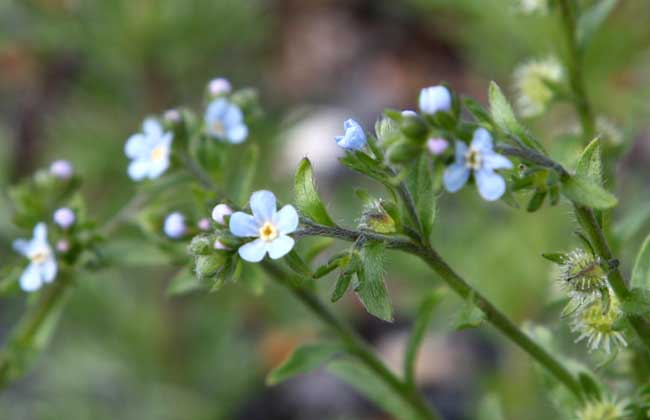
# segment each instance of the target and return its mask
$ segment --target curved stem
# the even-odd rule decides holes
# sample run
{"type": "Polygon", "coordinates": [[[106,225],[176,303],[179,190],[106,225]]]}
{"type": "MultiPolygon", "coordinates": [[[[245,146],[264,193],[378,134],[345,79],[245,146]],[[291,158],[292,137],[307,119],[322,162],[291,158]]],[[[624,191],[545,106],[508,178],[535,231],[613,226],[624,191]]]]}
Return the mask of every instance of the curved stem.
{"type": "Polygon", "coordinates": [[[417,256],[433,269],[448,285],[454,291],[464,299],[472,298],[473,302],[480,308],[492,325],[548,370],[578,398],[582,398],[581,387],[569,370],[544,349],[523,332],[487,299],[470,285],[448,265],[436,251],[429,246],[416,244],[410,240],[382,235],[352,230],[339,227],[332,228],[307,221],[305,227],[300,233],[304,235],[311,235],[326,236],[353,242],[361,235],[369,236],[385,242],[388,248],[395,249],[417,256]]]}
{"type": "Polygon", "coordinates": [[[354,356],[362,363],[371,370],[419,414],[422,420],[437,420],[441,418],[414,387],[410,386],[395,375],[375,354],[369,345],[351,328],[339,320],[324,304],[317,296],[308,290],[294,285],[289,279],[291,275],[272,263],[264,262],[263,267],[274,279],[290,290],[292,294],[308,308],[325,324],[336,334],[346,347],[349,353],[354,356]]]}

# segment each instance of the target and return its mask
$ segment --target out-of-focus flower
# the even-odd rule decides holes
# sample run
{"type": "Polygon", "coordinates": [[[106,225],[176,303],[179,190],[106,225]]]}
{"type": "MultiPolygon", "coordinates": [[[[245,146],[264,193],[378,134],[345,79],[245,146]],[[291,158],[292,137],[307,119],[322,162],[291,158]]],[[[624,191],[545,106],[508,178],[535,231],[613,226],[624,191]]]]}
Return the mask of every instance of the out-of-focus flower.
{"type": "Polygon", "coordinates": [[[600,400],[591,400],[586,402],[576,413],[577,420],[618,420],[626,418],[631,414],[626,410],[627,400],[618,400],[612,397],[606,397],[600,400]]]}
{"type": "Polygon", "coordinates": [[[30,262],[20,277],[19,282],[22,289],[27,292],[37,291],[44,283],[50,283],[55,279],[57,272],[57,261],[47,240],[47,229],[46,224],[41,222],[36,225],[33,231],[33,235],[32,240],[18,239],[13,242],[13,249],[28,258],[30,262]]]}
{"type": "Polygon", "coordinates": [[[76,219],[75,213],[70,208],[64,207],[65,208],[60,208],[54,212],[53,218],[54,222],[62,228],[66,229],[70,227],[75,223],[76,219]]]}
{"type": "Polygon", "coordinates": [[[417,116],[417,113],[415,111],[411,110],[403,110],[401,113],[402,116],[406,117],[413,116],[417,116]]]}
{"type": "Polygon", "coordinates": [[[183,237],[187,231],[187,227],[185,223],[185,218],[182,213],[178,212],[173,212],[165,218],[163,230],[165,234],[169,237],[173,239],[179,239],[183,237]]]}
{"type": "Polygon", "coordinates": [[[506,185],[504,178],[494,171],[498,169],[510,169],[514,166],[507,158],[494,152],[492,138],[489,132],[483,128],[475,130],[469,149],[464,142],[456,141],[455,156],[455,163],[447,167],[444,173],[443,182],[446,190],[453,193],[461,189],[467,182],[472,171],[480,194],[486,201],[493,201],[498,199],[505,193],[506,185]]]}
{"type": "Polygon", "coordinates": [[[426,144],[428,149],[431,154],[435,156],[439,156],[447,150],[449,143],[446,139],[442,138],[429,138],[426,144]]]}
{"type": "Polygon", "coordinates": [[[448,111],[451,109],[452,99],[451,94],[445,86],[438,85],[436,86],[428,87],[421,90],[419,96],[419,108],[424,113],[432,115],[440,111],[448,111]]]}
{"type": "Polygon", "coordinates": [[[213,208],[212,215],[212,219],[216,222],[221,225],[226,225],[224,217],[232,215],[233,211],[228,205],[222,203],[217,205],[213,208]]]}
{"type": "Polygon", "coordinates": [[[601,347],[609,354],[612,348],[623,347],[628,345],[622,333],[616,329],[616,323],[623,314],[620,308],[620,304],[614,293],[607,288],[604,292],[609,294],[608,299],[597,299],[576,313],[571,324],[571,330],[580,334],[576,340],[578,342],[586,339],[589,350],[592,351],[601,347]]]}
{"type": "Polygon", "coordinates": [[[618,146],[623,144],[623,134],[620,128],[610,120],[603,116],[596,117],[596,130],[599,136],[600,135],[604,142],[611,146],[618,146]]]}
{"type": "Polygon", "coordinates": [[[171,145],[174,135],[170,132],[165,132],[159,121],[148,117],[143,124],[143,132],[132,135],[127,141],[125,147],[125,155],[132,160],[128,168],[128,173],[131,179],[139,181],[145,178],[153,179],[157,178],[166,171],[170,163],[171,145]]]}
{"type": "Polygon", "coordinates": [[[210,228],[210,220],[207,218],[202,218],[197,222],[197,226],[200,230],[204,231],[208,231],[210,228]]]}
{"type": "Polygon", "coordinates": [[[278,259],[290,252],[296,242],[288,235],[297,229],[299,221],[298,213],[292,205],[286,205],[277,212],[276,199],[273,192],[263,190],[252,193],[250,200],[250,207],[253,214],[251,215],[241,212],[234,213],[230,219],[230,230],[233,235],[240,237],[255,237],[256,239],[241,246],[238,251],[242,259],[251,262],[260,262],[268,252],[271,259],[278,259]]]}
{"type": "Polygon", "coordinates": [[[231,84],[228,79],[222,77],[218,77],[211,80],[208,84],[208,91],[211,96],[218,96],[228,94],[231,92],[232,88],[231,84]]]}
{"type": "Polygon", "coordinates": [[[56,250],[60,253],[67,253],[70,249],[70,243],[67,239],[62,239],[56,242],[56,250]]]}
{"type": "Polygon", "coordinates": [[[553,98],[554,94],[550,87],[546,83],[546,81],[558,83],[563,79],[563,67],[555,58],[550,57],[542,60],[531,60],[518,66],[515,70],[513,76],[514,88],[516,92],[516,105],[520,114],[525,117],[533,117],[542,113],[547,107],[553,98]]]}
{"type": "Polygon", "coordinates": [[[218,239],[215,239],[213,246],[215,250],[225,250],[230,249],[218,239]]]}
{"type": "Polygon", "coordinates": [[[180,122],[182,117],[180,112],[176,109],[168,109],[163,115],[163,119],[168,122],[171,123],[176,123],[180,122]]]}
{"type": "Polygon", "coordinates": [[[57,160],[52,162],[49,169],[50,174],[60,179],[65,180],[71,178],[74,173],[74,169],[72,165],[69,161],[65,160],[57,160]]]}
{"type": "Polygon", "coordinates": [[[207,108],[204,117],[207,133],[214,138],[220,140],[224,140],[234,144],[239,144],[246,140],[248,133],[248,128],[245,123],[242,111],[237,105],[233,104],[224,98],[217,98],[210,103],[207,108]]]}
{"type": "Polygon", "coordinates": [[[347,150],[362,150],[367,143],[367,139],[363,127],[356,121],[352,119],[348,119],[344,121],[344,136],[335,136],[335,140],[338,146],[347,150]]]}
{"type": "Polygon", "coordinates": [[[548,0],[517,0],[519,4],[518,3],[519,8],[523,13],[528,14],[535,14],[533,13],[546,14],[548,11],[548,0]]]}

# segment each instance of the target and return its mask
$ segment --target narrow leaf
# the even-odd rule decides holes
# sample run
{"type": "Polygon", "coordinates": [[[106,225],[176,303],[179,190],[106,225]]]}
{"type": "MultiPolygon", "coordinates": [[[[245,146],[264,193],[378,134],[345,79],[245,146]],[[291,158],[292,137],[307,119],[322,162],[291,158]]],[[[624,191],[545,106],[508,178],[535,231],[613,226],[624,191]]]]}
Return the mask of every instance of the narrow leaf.
{"type": "Polygon", "coordinates": [[[478,327],[485,319],[485,315],[480,308],[476,306],[473,294],[466,298],[460,311],[458,312],[454,321],[454,329],[460,330],[478,327]]]}
{"type": "Polygon", "coordinates": [[[601,154],[600,142],[598,137],[590,142],[581,155],[576,167],[576,176],[587,178],[600,185],[603,185],[602,173],[601,154]]]}
{"type": "Polygon", "coordinates": [[[298,208],[304,215],[321,224],[329,226],[335,226],[335,224],[329,215],[317,192],[313,176],[313,171],[309,159],[304,158],[299,165],[295,177],[295,202],[298,208]]]}
{"type": "Polygon", "coordinates": [[[384,279],[384,260],[385,246],[383,243],[375,241],[368,241],[364,246],[361,253],[361,268],[358,272],[359,284],[355,291],[361,302],[369,313],[383,320],[391,322],[393,321],[392,307],[384,279]]]}
{"type": "Polygon", "coordinates": [[[599,185],[587,178],[579,176],[573,176],[562,182],[562,191],[568,199],[578,204],[595,209],[602,210],[612,208],[618,204],[617,198],[599,185]]]}
{"type": "Polygon", "coordinates": [[[293,250],[287,254],[284,259],[288,266],[295,272],[301,276],[311,278],[313,274],[309,266],[300,256],[295,250],[293,250]]]}
{"type": "Polygon", "coordinates": [[[581,47],[585,47],[589,42],[594,34],[605,21],[613,10],[617,3],[617,0],[600,0],[588,9],[581,13],[578,23],[578,41],[581,47]]]}
{"type": "Polygon", "coordinates": [[[631,277],[631,287],[636,287],[650,290],[650,234],[644,241],[637,255],[631,277]]]}
{"type": "Polygon", "coordinates": [[[426,156],[422,155],[418,160],[411,170],[407,179],[410,189],[413,193],[413,197],[419,217],[422,223],[424,232],[424,238],[429,238],[433,229],[436,212],[436,195],[433,186],[433,176],[429,162],[429,160],[426,156]]]}
{"type": "Polygon", "coordinates": [[[406,381],[411,384],[415,384],[415,365],[417,358],[417,354],[432,319],[434,310],[444,295],[440,289],[433,293],[424,299],[419,308],[417,316],[413,327],[411,333],[405,354],[404,363],[404,370],[406,381]]]}
{"type": "Polygon", "coordinates": [[[336,354],[343,352],[344,348],[340,343],[332,342],[319,342],[301,346],[295,349],[292,354],[277,367],[272,370],[266,377],[266,383],[271,386],[278,384],[294,376],[310,372],[316,369],[329,360],[336,356],[336,354]]]}
{"type": "Polygon", "coordinates": [[[523,142],[526,147],[538,150],[543,150],[540,144],[528,135],[527,130],[519,122],[516,118],[512,108],[505,96],[499,87],[495,82],[491,82],[489,89],[489,100],[492,117],[496,124],[504,131],[515,135],[523,142]]]}
{"type": "Polygon", "coordinates": [[[621,309],[628,314],[633,315],[646,316],[650,314],[650,290],[638,288],[631,289],[628,297],[621,302],[621,309]]]}
{"type": "Polygon", "coordinates": [[[165,293],[169,296],[173,296],[186,294],[203,288],[204,286],[192,271],[186,268],[181,268],[171,281],[165,293]]]}
{"type": "Polygon", "coordinates": [[[242,204],[248,199],[252,186],[258,165],[259,157],[259,147],[255,144],[251,144],[245,149],[240,158],[236,159],[237,165],[237,176],[230,177],[231,181],[231,191],[233,191],[232,199],[237,203],[242,204]]]}

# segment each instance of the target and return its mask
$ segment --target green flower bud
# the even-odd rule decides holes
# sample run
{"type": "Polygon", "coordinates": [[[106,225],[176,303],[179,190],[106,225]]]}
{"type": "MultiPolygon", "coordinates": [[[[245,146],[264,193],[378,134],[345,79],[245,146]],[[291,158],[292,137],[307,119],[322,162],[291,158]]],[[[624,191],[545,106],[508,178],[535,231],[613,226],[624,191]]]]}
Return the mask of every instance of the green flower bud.
{"type": "Polygon", "coordinates": [[[429,128],[425,121],[415,113],[411,114],[410,113],[403,116],[400,126],[401,131],[410,139],[419,142],[423,142],[427,139],[429,128]]]}
{"type": "Polygon", "coordinates": [[[414,159],[422,152],[422,146],[418,144],[408,141],[401,141],[391,146],[387,151],[387,156],[388,160],[392,163],[404,163],[414,159]]]}
{"type": "Polygon", "coordinates": [[[218,254],[213,254],[211,255],[200,255],[196,257],[195,262],[195,272],[198,278],[201,280],[209,279],[217,274],[222,266],[225,260],[223,256],[218,254]]]}
{"type": "Polygon", "coordinates": [[[207,235],[199,235],[194,237],[188,246],[188,252],[192,255],[207,255],[213,252],[212,246],[212,242],[207,235]]]}
{"type": "Polygon", "coordinates": [[[385,211],[380,202],[375,202],[364,211],[361,218],[361,227],[379,233],[388,234],[396,232],[396,224],[394,219],[385,211]]]}

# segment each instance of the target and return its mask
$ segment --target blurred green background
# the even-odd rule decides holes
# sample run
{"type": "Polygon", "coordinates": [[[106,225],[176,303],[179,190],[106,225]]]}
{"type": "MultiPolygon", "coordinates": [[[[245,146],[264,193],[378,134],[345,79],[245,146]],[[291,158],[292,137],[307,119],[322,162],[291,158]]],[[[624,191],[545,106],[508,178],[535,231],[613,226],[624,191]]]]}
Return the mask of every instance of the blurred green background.
{"type": "MultiPolygon", "coordinates": [[[[256,188],[270,188],[289,201],[294,167],[305,153],[312,159],[324,197],[337,220],[351,225],[360,213],[351,185],[364,182],[337,164],[333,136],[340,131],[343,119],[352,115],[370,128],[383,108],[414,108],[419,88],[446,80],[454,89],[485,102],[488,81],[495,80],[508,90],[512,68],[528,58],[549,56],[561,42],[556,16],[523,16],[510,0],[306,0],[1,0],[0,5],[0,183],[2,189],[55,159],[68,158],[84,177],[84,191],[96,220],[104,220],[127,201],[135,186],[127,177],[123,143],[144,117],[183,104],[199,109],[206,82],[216,76],[228,77],[234,85],[259,87],[266,115],[254,134],[262,147],[264,168],[259,170],[256,188]]],[[[150,244],[135,242],[140,254],[125,268],[88,274],[79,283],[52,344],[31,373],[0,395],[0,419],[378,419],[387,417],[353,392],[321,372],[270,390],[264,387],[264,375],[296,345],[316,336],[321,327],[281,289],[267,283],[263,293],[242,284],[218,292],[169,299],[164,292],[176,269],[165,264],[150,244]]],[[[551,266],[540,257],[541,252],[567,250],[574,242],[568,206],[550,207],[532,215],[500,204],[484,204],[472,189],[442,197],[434,243],[455,268],[518,323],[528,319],[560,326],[558,307],[548,307],[554,291],[551,266]]],[[[622,1],[587,51],[586,77],[597,110],[621,125],[628,147],[617,170],[617,191],[623,202],[616,215],[619,220],[637,214],[638,228],[623,232],[620,250],[626,271],[641,240],[650,188],[648,181],[650,158],[650,3],[646,1],[622,1]]],[[[418,369],[422,388],[450,419],[481,419],[478,407],[484,395],[495,393],[509,419],[557,418],[528,358],[488,327],[458,334],[449,327],[459,302],[451,298],[440,308],[418,369]]],[[[393,326],[369,319],[353,298],[347,298],[333,309],[350,319],[390,362],[397,359],[419,298],[432,287],[434,275],[412,259],[390,254],[389,285],[399,318],[393,326]]],[[[570,107],[560,106],[544,118],[528,122],[557,158],[570,162],[579,149],[573,144],[557,140],[576,125],[570,107]]],[[[11,241],[18,236],[3,195],[0,204],[0,265],[12,258],[11,241]]],[[[0,301],[0,343],[21,313],[24,295],[0,301]]],[[[552,329],[565,339],[567,354],[584,360],[583,346],[574,346],[565,326],[552,329]]],[[[332,279],[324,279],[323,292],[330,291],[332,279]]]]}

